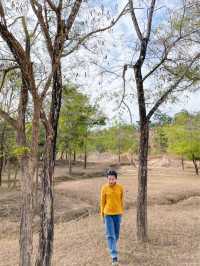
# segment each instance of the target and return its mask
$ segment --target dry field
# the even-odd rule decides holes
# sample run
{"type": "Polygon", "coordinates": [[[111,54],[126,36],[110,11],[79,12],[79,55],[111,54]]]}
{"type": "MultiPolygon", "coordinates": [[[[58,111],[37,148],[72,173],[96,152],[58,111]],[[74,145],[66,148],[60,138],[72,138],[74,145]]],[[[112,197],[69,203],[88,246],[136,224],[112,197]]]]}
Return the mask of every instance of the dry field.
{"type": "MultiPolygon", "coordinates": [[[[149,163],[148,201],[149,203],[148,213],[149,225],[149,241],[145,244],[140,244],[136,242],[136,209],[135,211],[137,188],[137,170],[129,166],[122,166],[119,170],[119,182],[123,184],[126,192],[125,197],[125,203],[126,209],[123,219],[119,246],[120,250],[120,266],[136,265],[139,266],[187,266],[200,266],[200,178],[194,175],[194,171],[190,164],[188,164],[184,173],[177,164],[169,167],[161,167],[156,160],[149,163]]],[[[110,262],[104,237],[104,229],[102,221],[98,214],[99,191],[101,186],[107,180],[103,177],[96,177],[85,179],[77,179],[68,181],[56,182],[55,189],[56,200],[55,205],[56,213],[55,238],[53,262],[53,266],[94,266],[98,265],[109,266],[110,262]]],[[[18,266],[18,231],[19,209],[19,197],[18,192],[2,189],[0,197],[0,215],[1,219],[0,236],[0,266],[18,266]]],[[[37,243],[37,225],[34,236],[34,252],[35,254],[37,243]]],[[[64,176],[66,169],[61,169],[56,173],[57,177],[64,176]]],[[[89,172],[93,171],[97,174],[97,165],[91,165],[89,172]]],[[[106,165],[100,165],[99,168],[106,167],[106,165]]],[[[38,218],[36,215],[36,224],[38,218]]]]}

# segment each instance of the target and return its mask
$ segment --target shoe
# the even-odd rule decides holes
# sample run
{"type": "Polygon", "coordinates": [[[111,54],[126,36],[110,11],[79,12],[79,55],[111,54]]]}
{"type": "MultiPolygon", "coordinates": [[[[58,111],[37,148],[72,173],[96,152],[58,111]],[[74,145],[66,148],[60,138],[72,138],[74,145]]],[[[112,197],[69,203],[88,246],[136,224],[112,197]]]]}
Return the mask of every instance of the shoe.
{"type": "Polygon", "coordinates": [[[118,258],[116,257],[112,259],[112,265],[118,265],[118,258]]]}

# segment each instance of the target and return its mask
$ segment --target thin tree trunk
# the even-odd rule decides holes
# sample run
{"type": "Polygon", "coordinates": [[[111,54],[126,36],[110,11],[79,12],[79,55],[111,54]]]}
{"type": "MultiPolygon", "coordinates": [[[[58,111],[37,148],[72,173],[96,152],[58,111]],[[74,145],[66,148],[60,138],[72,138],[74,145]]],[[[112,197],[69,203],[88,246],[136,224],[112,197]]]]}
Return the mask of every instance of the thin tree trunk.
{"type": "Polygon", "coordinates": [[[36,209],[38,205],[38,193],[39,179],[39,157],[37,163],[36,167],[35,180],[35,195],[34,208],[36,209]]]}
{"type": "Polygon", "coordinates": [[[68,161],[69,173],[70,177],[72,174],[72,153],[70,148],[69,150],[68,157],[68,161]]]}
{"type": "Polygon", "coordinates": [[[181,159],[181,163],[182,169],[184,172],[184,157],[182,155],[181,159]]]}
{"type": "Polygon", "coordinates": [[[1,138],[0,147],[0,186],[2,186],[2,174],[3,170],[4,158],[4,143],[5,133],[6,127],[4,123],[4,126],[2,130],[1,138]]]}
{"type": "Polygon", "coordinates": [[[52,148],[53,144],[51,139],[47,137],[46,140],[46,145],[44,154],[42,174],[41,182],[42,200],[40,211],[41,211],[40,216],[40,224],[39,241],[38,254],[36,262],[36,266],[46,266],[51,265],[52,250],[54,226],[53,207],[53,179],[54,161],[52,157],[52,148]]]}
{"type": "Polygon", "coordinates": [[[62,151],[60,156],[60,160],[63,160],[64,158],[64,151],[62,151]]]}
{"type": "Polygon", "coordinates": [[[147,241],[148,236],[147,227],[147,170],[148,152],[149,130],[149,124],[146,115],[146,110],[144,93],[142,76],[141,67],[141,63],[139,60],[134,67],[135,78],[136,80],[137,92],[139,109],[140,121],[140,135],[139,158],[138,181],[137,209],[137,240],[143,242],[147,241]]]}
{"type": "MultiPolygon", "coordinates": [[[[19,238],[20,246],[20,253],[19,266],[31,266],[32,262],[32,248],[33,234],[32,230],[33,216],[33,177],[30,173],[30,164],[29,166],[30,159],[26,152],[20,156],[20,166],[21,172],[20,170],[21,178],[20,182],[21,188],[21,210],[20,233],[20,240],[19,238]]],[[[21,90],[20,101],[18,113],[18,126],[16,142],[19,147],[26,147],[25,119],[25,115],[27,106],[28,98],[28,91],[26,87],[24,81],[21,90]]]]}
{"type": "Polygon", "coordinates": [[[3,168],[4,160],[3,155],[1,155],[0,160],[0,186],[2,186],[2,178],[3,168]]]}
{"type": "Polygon", "coordinates": [[[26,118],[25,119],[27,105],[28,101],[28,91],[26,87],[26,83],[22,80],[23,81],[21,91],[19,108],[18,113],[18,123],[17,136],[16,141],[18,146],[23,149],[23,153],[20,157],[21,180],[21,211],[20,234],[20,257],[19,266],[32,266],[32,249],[33,233],[32,229],[33,219],[33,178],[35,174],[38,147],[39,133],[40,106],[40,102],[34,101],[34,107],[32,125],[32,131],[31,152],[29,152],[29,148],[27,147],[26,134],[25,124],[26,118]]]}
{"type": "Polygon", "coordinates": [[[84,169],[88,168],[87,167],[87,131],[86,133],[84,147],[84,169]]]}
{"type": "Polygon", "coordinates": [[[196,175],[199,175],[199,171],[197,163],[197,161],[194,155],[192,155],[192,159],[194,166],[196,175]]]}
{"type": "Polygon", "coordinates": [[[121,164],[121,156],[120,145],[118,148],[118,163],[121,164]]]}
{"type": "Polygon", "coordinates": [[[120,135],[121,133],[119,128],[118,137],[118,160],[119,166],[121,163],[121,136],[120,135]]]}
{"type": "Polygon", "coordinates": [[[139,160],[138,182],[138,186],[137,205],[137,238],[138,240],[143,242],[147,240],[147,234],[148,236],[147,228],[148,230],[147,223],[147,168],[148,148],[149,130],[148,123],[144,123],[141,127],[140,141],[139,160]]]}
{"type": "Polygon", "coordinates": [[[22,156],[20,166],[21,164],[21,195],[22,201],[21,212],[20,233],[20,266],[31,266],[32,249],[33,231],[32,233],[33,211],[33,195],[32,191],[33,179],[31,174],[30,176],[29,165],[29,160],[26,155],[22,156]]]}
{"type": "Polygon", "coordinates": [[[39,241],[38,252],[36,262],[36,266],[47,266],[51,265],[51,261],[53,249],[54,225],[53,192],[53,178],[55,162],[56,143],[57,135],[57,129],[58,123],[61,104],[62,92],[62,78],[61,65],[60,63],[53,77],[53,82],[52,97],[50,113],[50,124],[52,131],[47,135],[44,156],[43,168],[41,180],[42,186],[42,199],[40,219],[40,226],[39,241]]]}
{"type": "Polygon", "coordinates": [[[11,179],[11,164],[9,160],[8,165],[8,173],[7,178],[8,176],[7,181],[7,185],[9,189],[10,187],[11,183],[10,185],[11,179]]]}
{"type": "Polygon", "coordinates": [[[73,161],[75,164],[76,160],[76,151],[74,149],[73,157],[73,161]]]}
{"type": "Polygon", "coordinates": [[[16,188],[17,180],[18,169],[18,165],[16,165],[14,176],[14,178],[13,187],[16,188]]]}
{"type": "Polygon", "coordinates": [[[134,158],[134,152],[131,152],[131,165],[135,167],[136,168],[137,168],[134,158]]]}

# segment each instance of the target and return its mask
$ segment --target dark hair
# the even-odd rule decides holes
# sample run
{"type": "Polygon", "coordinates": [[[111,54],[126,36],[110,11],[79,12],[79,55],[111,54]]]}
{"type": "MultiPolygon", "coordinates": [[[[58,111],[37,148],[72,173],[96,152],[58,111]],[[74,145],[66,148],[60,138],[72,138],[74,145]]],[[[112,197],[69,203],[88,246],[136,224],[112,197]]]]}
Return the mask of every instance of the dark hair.
{"type": "Polygon", "coordinates": [[[117,172],[114,170],[108,170],[107,173],[107,177],[110,176],[115,176],[116,180],[117,178],[117,172]]]}

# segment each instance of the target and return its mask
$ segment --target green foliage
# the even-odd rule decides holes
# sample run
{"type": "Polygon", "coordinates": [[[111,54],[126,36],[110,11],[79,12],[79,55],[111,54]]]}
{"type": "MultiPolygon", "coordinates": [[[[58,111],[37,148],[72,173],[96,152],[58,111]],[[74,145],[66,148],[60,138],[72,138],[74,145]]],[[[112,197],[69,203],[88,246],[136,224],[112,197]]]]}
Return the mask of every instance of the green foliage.
{"type": "Polygon", "coordinates": [[[94,132],[92,132],[92,136],[90,142],[90,150],[94,151],[103,152],[108,152],[108,151],[116,154],[120,152],[121,153],[128,152],[133,153],[137,153],[138,149],[138,137],[136,131],[136,129],[129,125],[121,124],[118,125],[110,128],[109,128],[94,132]]]}
{"type": "Polygon", "coordinates": [[[154,121],[155,122],[151,123],[151,127],[160,126],[167,125],[165,124],[170,124],[172,122],[172,118],[166,114],[162,112],[159,110],[157,110],[154,115],[154,121]]]}
{"type": "Polygon", "coordinates": [[[166,125],[162,126],[157,126],[155,129],[155,133],[154,140],[153,140],[155,143],[155,151],[156,149],[155,153],[159,154],[161,153],[165,153],[167,151],[168,145],[168,139],[166,131],[166,125]]]}
{"type": "MultiPolygon", "coordinates": [[[[39,140],[38,145],[39,143],[38,150],[38,158],[42,158],[41,157],[44,151],[44,147],[46,139],[44,126],[42,125],[44,124],[40,123],[39,128],[39,140]]],[[[32,123],[28,122],[27,124],[26,122],[26,131],[27,143],[29,144],[31,143],[32,133],[32,123]]]]}
{"type": "Polygon", "coordinates": [[[57,150],[63,152],[61,151],[74,150],[81,150],[84,146],[85,142],[88,137],[90,129],[97,125],[101,125],[105,124],[105,118],[97,109],[97,107],[92,106],[89,102],[88,97],[79,92],[77,88],[73,84],[69,84],[64,87],[63,92],[62,104],[59,122],[58,139],[57,150]]]}
{"type": "Polygon", "coordinates": [[[193,81],[193,84],[198,83],[200,81],[200,77],[199,66],[195,66],[189,69],[187,65],[183,63],[181,63],[176,66],[177,67],[171,68],[171,70],[169,71],[173,72],[174,76],[178,78],[184,75],[185,75],[185,79],[191,81],[193,81]]]}
{"type": "Polygon", "coordinates": [[[15,157],[19,157],[25,154],[30,152],[30,148],[26,146],[17,146],[13,147],[13,148],[11,152],[11,155],[15,157]]]}
{"type": "Polygon", "coordinates": [[[2,144],[0,146],[0,156],[6,158],[13,156],[13,150],[16,145],[16,137],[14,129],[6,122],[2,120],[0,120],[0,142],[2,142],[2,144]]]}
{"type": "Polygon", "coordinates": [[[199,114],[197,115],[191,115],[185,111],[181,112],[175,116],[174,123],[167,128],[168,142],[169,142],[168,151],[169,153],[179,155],[184,157],[190,160],[194,159],[199,159],[200,157],[200,119],[199,114]]]}

